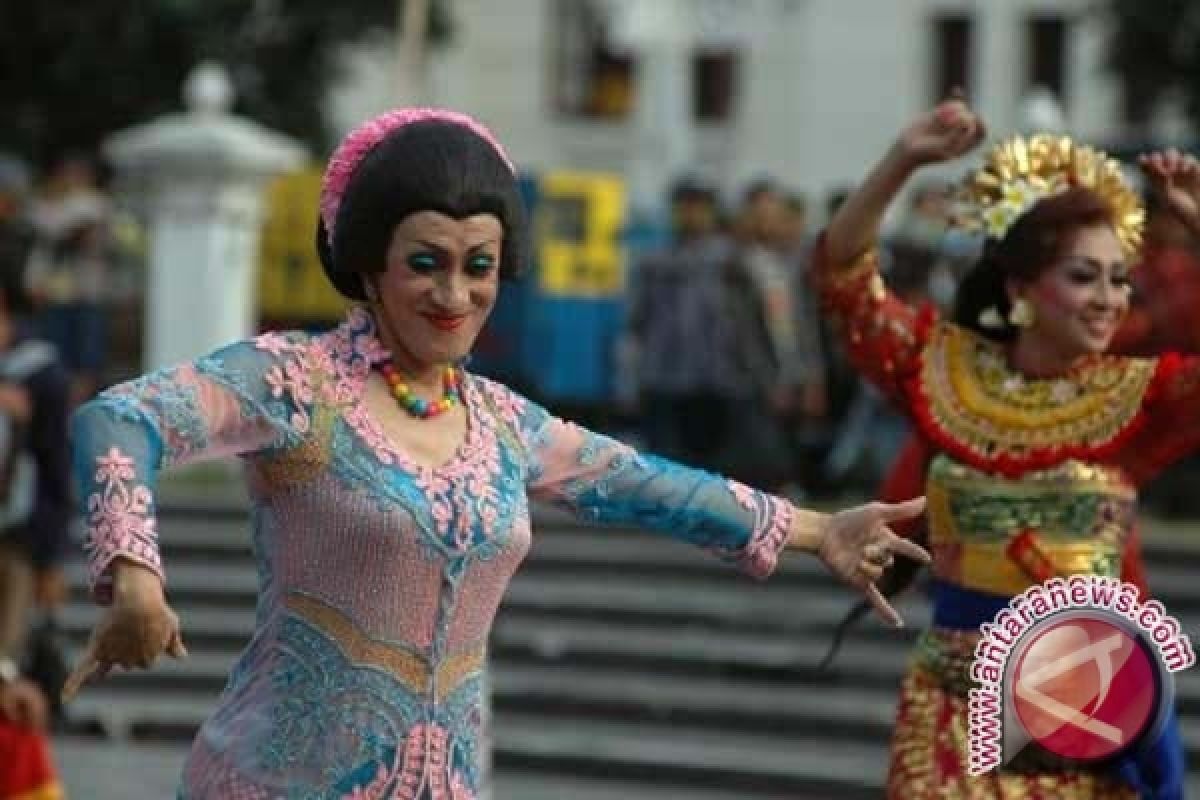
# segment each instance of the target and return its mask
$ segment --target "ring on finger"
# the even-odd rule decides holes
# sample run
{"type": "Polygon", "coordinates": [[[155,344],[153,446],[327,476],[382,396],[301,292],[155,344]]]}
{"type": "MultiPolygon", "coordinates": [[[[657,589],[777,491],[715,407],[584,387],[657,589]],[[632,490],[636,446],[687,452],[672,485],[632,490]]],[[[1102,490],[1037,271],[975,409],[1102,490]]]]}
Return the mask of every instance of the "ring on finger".
{"type": "Polygon", "coordinates": [[[893,559],[891,553],[882,545],[873,544],[864,548],[864,559],[870,563],[880,566],[890,566],[893,559]]]}

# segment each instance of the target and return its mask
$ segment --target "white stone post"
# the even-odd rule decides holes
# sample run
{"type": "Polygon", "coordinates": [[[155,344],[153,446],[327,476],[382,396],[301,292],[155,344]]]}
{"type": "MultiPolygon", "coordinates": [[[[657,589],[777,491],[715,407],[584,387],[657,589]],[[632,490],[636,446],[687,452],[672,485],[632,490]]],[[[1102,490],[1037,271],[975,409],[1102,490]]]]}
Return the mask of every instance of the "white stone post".
{"type": "Polygon", "coordinates": [[[609,5],[614,38],[619,44],[635,53],[638,60],[636,96],[628,173],[631,203],[635,211],[642,212],[662,207],[664,188],[682,172],[695,166],[695,135],[692,111],[692,77],[691,58],[696,38],[693,6],[688,0],[658,0],[648,3],[637,0],[616,0],[609,5]]]}
{"type": "Polygon", "coordinates": [[[253,333],[256,327],[256,271],[265,181],[304,164],[306,154],[297,142],[230,113],[234,93],[225,70],[216,64],[203,64],[194,69],[183,87],[187,110],[112,135],[104,148],[116,168],[118,182],[139,192],[131,200],[142,209],[150,230],[145,303],[143,368],[149,370],[191,359],[253,333]]]}

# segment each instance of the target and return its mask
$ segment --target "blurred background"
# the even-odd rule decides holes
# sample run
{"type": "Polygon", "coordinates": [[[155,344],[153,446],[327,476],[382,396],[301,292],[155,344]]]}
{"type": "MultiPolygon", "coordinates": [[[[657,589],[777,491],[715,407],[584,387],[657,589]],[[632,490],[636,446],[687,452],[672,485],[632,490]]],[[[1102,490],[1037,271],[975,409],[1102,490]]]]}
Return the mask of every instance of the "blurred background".
{"type": "MultiPolygon", "coordinates": [[[[1200,109],[1200,3],[1195,0],[567,0],[118,0],[39,4],[0,2],[0,256],[31,293],[30,324],[56,344],[72,379],[72,403],[116,382],[266,328],[328,328],[345,309],[324,279],[313,248],[320,170],[334,143],[358,121],[399,104],[464,109],[493,128],[518,166],[534,224],[534,258],[525,276],[507,288],[470,364],[565,414],[645,447],[817,505],[871,497],[904,438],[905,423],[851,373],[820,319],[803,276],[816,232],[908,119],[960,86],[996,136],[1043,129],[1075,136],[1127,161],[1148,148],[1195,148],[1200,109]]],[[[543,514],[537,546],[500,612],[493,644],[496,798],[880,797],[895,691],[912,637],[868,623],[852,636],[833,672],[814,669],[851,597],[805,564],[788,564],[770,585],[749,587],[699,556],[631,532],[603,533],[543,514]]],[[[170,797],[185,745],[223,684],[226,669],[251,630],[256,580],[247,545],[246,501],[229,466],[183,472],[163,486],[160,528],[192,659],[90,689],[59,718],[56,754],[73,799],[170,797]]],[[[926,173],[890,217],[883,262],[888,283],[911,300],[945,306],[980,244],[950,226],[950,184],[969,167],[965,163],[926,173]]],[[[1151,586],[1189,630],[1199,619],[1196,464],[1182,464],[1147,492],[1146,544],[1151,586]]],[[[1200,263],[1193,244],[1152,207],[1143,306],[1165,333],[1144,346],[1195,351],[1200,343],[1200,263]]],[[[79,648],[93,619],[80,562],[69,558],[60,600],[42,609],[68,657],[79,648]]],[[[1200,748],[1200,683],[1183,674],[1179,690],[1189,757],[1200,748]]],[[[918,629],[927,610],[919,591],[901,604],[918,629]]]]}

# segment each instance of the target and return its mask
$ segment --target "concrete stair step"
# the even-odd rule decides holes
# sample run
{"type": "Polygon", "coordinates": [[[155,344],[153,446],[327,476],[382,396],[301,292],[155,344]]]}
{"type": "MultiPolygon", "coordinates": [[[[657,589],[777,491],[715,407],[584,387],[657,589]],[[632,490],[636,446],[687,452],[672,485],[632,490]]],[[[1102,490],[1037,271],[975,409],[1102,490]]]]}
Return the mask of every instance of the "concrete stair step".
{"type": "MultiPolygon", "coordinates": [[[[850,589],[803,585],[773,587],[755,583],[732,573],[723,581],[668,576],[651,582],[615,571],[607,575],[576,576],[559,572],[542,575],[518,575],[507,591],[502,608],[578,617],[631,621],[652,619],[672,625],[706,623],[766,631],[792,631],[810,629],[819,620],[827,630],[856,600],[850,589]]],[[[182,610],[191,607],[237,609],[252,608],[257,590],[257,573],[249,564],[207,565],[188,561],[168,567],[168,593],[173,605],[182,610]]],[[[90,604],[86,594],[86,570],[78,564],[69,567],[68,578],[74,588],[73,600],[79,605],[90,604]]],[[[907,615],[926,604],[916,592],[899,599],[898,607],[907,615]]],[[[924,617],[908,618],[910,627],[921,625],[924,617]]],[[[863,629],[884,630],[879,624],[863,624],[863,629]]]]}
{"type": "MultiPolygon", "coordinates": [[[[798,738],[697,729],[676,724],[634,723],[591,720],[581,726],[576,720],[548,718],[541,714],[497,712],[494,716],[495,763],[500,768],[546,768],[583,775],[762,793],[835,791],[837,797],[860,796],[846,792],[879,791],[886,749],[880,745],[830,741],[815,730],[811,737],[798,738]]],[[[177,693],[169,698],[145,697],[132,702],[121,693],[93,688],[81,695],[71,710],[77,720],[97,720],[112,734],[140,739],[187,739],[211,710],[213,697],[206,693],[177,693]]]]}
{"type": "MultiPolygon", "coordinates": [[[[645,562],[688,569],[728,570],[718,559],[695,549],[658,535],[626,527],[598,528],[572,523],[564,527],[554,519],[535,521],[533,562],[590,564],[605,563],[632,567],[645,562]]],[[[216,515],[171,513],[169,509],[160,514],[161,544],[166,554],[250,554],[250,525],[247,513],[232,518],[216,515]]],[[[1157,574],[1161,569],[1183,571],[1200,563],[1200,541],[1195,524],[1146,520],[1143,547],[1145,560],[1156,567],[1151,574],[1157,574]]],[[[783,560],[778,574],[824,574],[811,558],[796,557],[783,560]]]]}
{"type": "MultiPolygon", "coordinates": [[[[828,638],[817,633],[784,637],[752,631],[728,630],[718,632],[707,626],[675,627],[664,630],[661,626],[625,624],[572,619],[529,618],[517,612],[502,611],[493,630],[491,649],[493,660],[502,661],[515,658],[553,662],[631,664],[653,664],[656,668],[672,666],[677,671],[718,669],[776,676],[789,682],[814,669],[828,644],[828,638]]],[[[243,610],[192,609],[180,609],[185,641],[193,652],[216,651],[237,652],[247,643],[254,624],[254,612],[243,610]]],[[[893,665],[903,664],[914,631],[884,631],[896,644],[884,649],[871,641],[855,638],[847,643],[832,680],[861,666],[877,677],[885,654],[893,665]]],[[[101,611],[91,606],[71,605],[64,609],[60,619],[68,638],[81,645],[101,611]]]]}

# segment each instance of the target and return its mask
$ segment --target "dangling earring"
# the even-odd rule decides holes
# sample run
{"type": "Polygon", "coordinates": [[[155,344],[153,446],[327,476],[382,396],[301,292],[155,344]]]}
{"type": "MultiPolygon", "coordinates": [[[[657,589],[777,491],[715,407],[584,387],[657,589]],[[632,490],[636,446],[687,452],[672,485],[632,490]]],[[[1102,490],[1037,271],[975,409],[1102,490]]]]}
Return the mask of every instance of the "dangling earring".
{"type": "Polygon", "coordinates": [[[991,306],[982,311],[979,315],[978,320],[979,324],[986,329],[991,330],[1003,330],[1006,326],[1005,321],[995,306],[991,306]]]}
{"type": "Polygon", "coordinates": [[[362,275],[361,278],[364,295],[368,303],[373,304],[378,301],[378,294],[374,283],[367,275],[362,275]]]}
{"type": "Polygon", "coordinates": [[[1012,307],[1008,315],[1008,322],[1015,327],[1022,328],[1027,328],[1032,326],[1035,320],[1034,309],[1028,301],[1023,298],[1018,298],[1013,302],[1012,307]]]}

